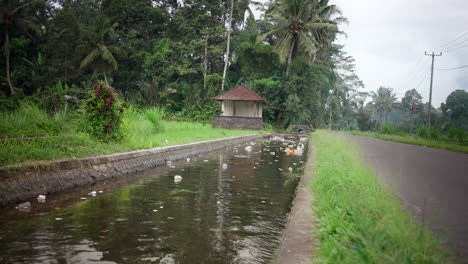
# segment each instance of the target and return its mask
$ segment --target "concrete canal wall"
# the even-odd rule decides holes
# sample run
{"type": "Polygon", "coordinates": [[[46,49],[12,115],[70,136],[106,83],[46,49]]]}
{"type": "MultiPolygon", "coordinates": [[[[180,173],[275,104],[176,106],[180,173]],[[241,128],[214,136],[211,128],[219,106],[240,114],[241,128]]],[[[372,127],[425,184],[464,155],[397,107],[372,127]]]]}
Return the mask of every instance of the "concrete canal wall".
{"type": "Polygon", "coordinates": [[[158,166],[165,165],[167,161],[174,161],[219,150],[239,144],[268,137],[268,135],[264,134],[262,135],[251,135],[213,140],[174,146],[164,147],[113,154],[80,159],[68,160],[59,160],[45,166],[39,166],[26,168],[12,169],[0,168],[0,207],[9,204],[36,197],[40,194],[45,194],[57,192],[74,187],[80,186],[111,178],[134,173],[158,166]]]}

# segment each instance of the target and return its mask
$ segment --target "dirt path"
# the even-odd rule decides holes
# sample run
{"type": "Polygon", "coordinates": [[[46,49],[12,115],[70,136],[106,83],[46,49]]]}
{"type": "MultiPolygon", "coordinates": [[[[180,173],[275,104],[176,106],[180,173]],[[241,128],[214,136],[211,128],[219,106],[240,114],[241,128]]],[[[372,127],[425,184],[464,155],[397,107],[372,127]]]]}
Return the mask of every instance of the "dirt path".
{"type": "Polygon", "coordinates": [[[301,180],[296,196],[293,207],[289,216],[281,247],[275,263],[282,264],[304,264],[311,263],[313,257],[312,253],[315,246],[315,241],[311,231],[314,227],[315,219],[313,215],[313,211],[312,204],[313,198],[310,185],[314,169],[314,148],[312,140],[309,145],[308,159],[305,168],[305,172],[301,180]]]}
{"type": "Polygon", "coordinates": [[[457,249],[463,262],[468,263],[468,154],[393,142],[385,141],[369,137],[355,136],[349,135],[348,138],[357,143],[366,163],[373,172],[396,192],[421,222],[428,224],[429,228],[443,238],[447,238],[449,246],[457,249]]]}

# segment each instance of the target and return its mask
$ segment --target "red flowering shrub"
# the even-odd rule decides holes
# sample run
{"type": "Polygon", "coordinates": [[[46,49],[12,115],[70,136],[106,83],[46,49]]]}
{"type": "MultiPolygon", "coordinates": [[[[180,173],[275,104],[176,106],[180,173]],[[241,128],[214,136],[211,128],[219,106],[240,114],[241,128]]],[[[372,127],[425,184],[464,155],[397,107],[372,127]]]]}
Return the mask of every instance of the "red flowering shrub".
{"type": "Polygon", "coordinates": [[[99,140],[106,141],[118,139],[121,135],[120,131],[120,127],[122,120],[124,108],[127,108],[126,104],[119,101],[113,88],[101,81],[96,81],[93,88],[89,92],[89,98],[84,100],[84,109],[85,117],[90,133],[99,140]]]}

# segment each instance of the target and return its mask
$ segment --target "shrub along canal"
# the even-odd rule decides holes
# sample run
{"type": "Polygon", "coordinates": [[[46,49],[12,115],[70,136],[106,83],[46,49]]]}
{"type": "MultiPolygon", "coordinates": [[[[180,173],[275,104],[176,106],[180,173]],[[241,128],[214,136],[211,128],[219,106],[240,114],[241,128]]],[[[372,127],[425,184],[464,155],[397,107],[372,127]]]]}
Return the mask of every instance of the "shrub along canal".
{"type": "Polygon", "coordinates": [[[302,153],[284,153],[289,144],[295,148],[300,142],[299,138],[291,138],[281,141],[271,141],[265,140],[237,146],[218,153],[194,157],[189,161],[169,162],[167,166],[156,168],[127,177],[101,182],[92,186],[77,188],[62,193],[47,196],[46,202],[31,201],[31,208],[20,210],[12,206],[0,210],[0,263],[87,263],[91,262],[114,263],[268,263],[273,260],[294,199],[295,191],[307,158],[307,145],[302,153]],[[174,182],[176,174],[183,178],[178,184],[174,182]]]}

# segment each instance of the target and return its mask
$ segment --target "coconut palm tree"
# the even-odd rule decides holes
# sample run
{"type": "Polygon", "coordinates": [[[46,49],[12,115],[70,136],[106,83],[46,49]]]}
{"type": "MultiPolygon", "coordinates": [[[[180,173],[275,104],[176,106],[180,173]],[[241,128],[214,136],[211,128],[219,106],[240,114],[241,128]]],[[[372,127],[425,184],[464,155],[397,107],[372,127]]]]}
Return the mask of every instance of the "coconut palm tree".
{"type": "Polygon", "coordinates": [[[378,87],[380,88],[376,91],[378,92],[373,92],[372,95],[373,103],[377,111],[379,111],[381,117],[382,111],[384,114],[384,118],[385,116],[384,122],[386,125],[387,121],[388,112],[390,112],[393,106],[397,99],[395,93],[393,93],[393,89],[392,88],[382,87],[378,87]]]}
{"type": "Polygon", "coordinates": [[[271,3],[266,13],[266,19],[273,24],[273,29],[259,37],[259,41],[263,41],[267,37],[272,37],[275,42],[274,52],[278,54],[281,63],[287,63],[286,76],[289,76],[290,66],[294,57],[300,56],[306,60],[309,65],[314,62],[317,51],[328,46],[340,32],[338,29],[338,24],[347,20],[341,16],[340,10],[334,5],[329,5],[327,0],[278,0],[271,3]]]}
{"type": "Polygon", "coordinates": [[[42,0],[21,1],[15,0],[1,0],[0,13],[0,21],[4,36],[4,52],[6,63],[6,77],[10,90],[10,94],[14,94],[14,91],[10,75],[10,36],[11,32],[18,32],[25,35],[30,38],[33,38],[33,33],[40,35],[42,31],[40,24],[38,20],[31,11],[30,7],[35,4],[42,3],[42,0]]]}
{"type": "Polygon", "coordinates": [[[116,23],[112,24],[109,19],[103,16],[97,16],[95,22],[93,30],[91,32],[91,38],[89,42],[90,46],[93,47],[91,51],[81,62],[80,68],[86,68],[91,67],[93,70],[93,74],[100,73],[104,74],[105,83],[108,84],[107,74],[109,74],[118,68],[118,64],[115,56],[121,55],[125,54],[120,48],[112,44],[116,36],[115,29],[118,25],[116,23]]]}

